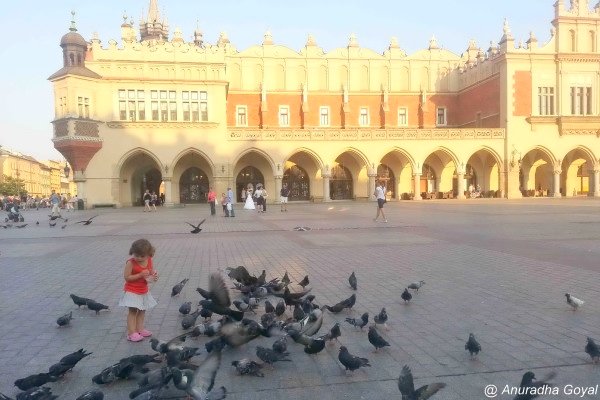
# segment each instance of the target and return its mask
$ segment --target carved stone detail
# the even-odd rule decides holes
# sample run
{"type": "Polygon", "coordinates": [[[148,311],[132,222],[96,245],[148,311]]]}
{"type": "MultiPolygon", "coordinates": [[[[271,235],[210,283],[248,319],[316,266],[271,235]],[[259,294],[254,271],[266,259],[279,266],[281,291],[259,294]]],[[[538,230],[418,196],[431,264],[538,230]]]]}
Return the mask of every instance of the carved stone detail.
{"type": "Polygon", "coordinates": [[[97,124],[92,122],[82,121],[75,121],[75,136],[79,136],[98,137],[99,130],[97,124]]]}
{"type": "Polygon", "coordinates": [[[54,122],[54,131],[55,137],[61,137],[68,136],[68,121],[66,120],[61,120],[63,121],[58,121],[54,122]]]}
{"type": "Polygon", "coordinates": [[[143,121],[139,122],[117,121],[111,121],[106,123],[109,128],[116,129],[125,129],[138,128],[145,129],[176,128],[215,128],[220,124],[216,122],[188,122],[186,121],[176,122],[143,121]]]}

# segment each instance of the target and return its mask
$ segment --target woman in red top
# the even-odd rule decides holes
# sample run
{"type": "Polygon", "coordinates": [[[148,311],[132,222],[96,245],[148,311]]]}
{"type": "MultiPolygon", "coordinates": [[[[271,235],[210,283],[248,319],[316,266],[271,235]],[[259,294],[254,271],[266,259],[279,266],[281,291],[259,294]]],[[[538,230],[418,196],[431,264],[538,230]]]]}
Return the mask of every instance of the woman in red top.
{"type": "Polygon", "coordinates": [[[158,280],[158,274],[153,268],[152,258],[155,252],[155,250],[148,240],[144,239],[134,241],[128,254],[134,256],[126,262],[124,273],[125,284],[124,287],[124,292],[119,302],[119,306],[128,307],[127,328],[128,333],[127,338],[129,341],[138,342],[153,334],[144,328],[145,311],[154,307],[158,303],[148,291],[148,281],[154,282],[158,280]]]}
{"type": "Polygon", "coordinates": [[[209,203],[211,212],[211,216],[217,215],[216,214],[216,210],[215,206],[216,198],[216,194],[213,189],[214,188],[210,187],[207,197],[207,202],[209,203]]]}

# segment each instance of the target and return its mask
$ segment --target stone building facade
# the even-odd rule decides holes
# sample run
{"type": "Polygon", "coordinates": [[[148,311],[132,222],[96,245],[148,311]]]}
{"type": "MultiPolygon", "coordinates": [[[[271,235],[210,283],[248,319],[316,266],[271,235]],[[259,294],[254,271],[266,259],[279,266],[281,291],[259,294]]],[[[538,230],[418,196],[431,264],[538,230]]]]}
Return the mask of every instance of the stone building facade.
{"type": "Polygon", "coordinates": [[[427,48],[407,55],[393,37],[383,55],[362,47],[354,34],[345,46],[325,53],[311,35],[299,52],[276,43],[269,31],[261,44],[239,51],[222,32],[216,44],[207,44],[198,28],[189,43],[178,28],[170,38],[167,20],[159,15],[157,1],[151,0],[148,17],[139,23],[140,32],[124,17],[121,41],[109,40],[105,46],[97,36],[88,42],[76,32],[75,22],[61,41],[64,67],[51,76],[55,100],[54,145],[72,165],[80,196],[91,206],[95,204],[138,205],[145,189],[165,193],[167,204],[204,202],[209,186],[221,194],[230,185],[240,201],[243,188],[263,182],[274,201],[283,181],[292,187],[291,201],[328,201],[371,198],[377,179],[386,181],[390,199],[463,198],[469,186],[479,186],[484,195],[498,197],[600,195],[600,55],[598,44],[600,5],[590,9],[589,1],[556,2],[551,39],[542,45],[532,33],[526,43],[516,43],[507,21],[499,32],[500,40],[484,49],[471,42],[461,56],[440,47],[432,37],[427,48]]]}

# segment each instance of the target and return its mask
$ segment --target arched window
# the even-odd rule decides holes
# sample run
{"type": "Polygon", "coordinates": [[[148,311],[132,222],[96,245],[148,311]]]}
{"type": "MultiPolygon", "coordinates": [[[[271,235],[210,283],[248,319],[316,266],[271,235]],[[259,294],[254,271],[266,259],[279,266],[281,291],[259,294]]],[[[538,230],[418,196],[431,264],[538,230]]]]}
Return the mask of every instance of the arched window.
{"type": "Polygon", "coordinates": [[[181,175],[179,183],[180,203],[207,203],[207,196],[209,185],[207,174],[202,170],[196,167],[190,167],[181,175]]]}
{"type": "MultiPolygon", "coordinates": [[[[242,202],[241,194],[243,189],[247,189],[250,183],[253,189],[255,189],[257,184],[260,183],[265,184],[263,175],[258,169],[252,166],[247,166],[240,171],[237,176],[236,181],[236,197],[238,202],[242,202]]],[[[269,193],[268,188],[266,188],[268,193],[269,193]]],[[[279,196],[278,192],[276,195],[279,196]]]]}
{"type": "Polygon", "coordinates": [[[396,186],[395,176],[392,170],[387,165],[383,164],[379,164],[377,168],[377,182],[384,182],[387,191],[387,195],[391,198],[396,198],[396,186]]]}
{"type": "Polygon", "coordinates": [[[80,66],[82,65],[82,58],[81,54],[78,54],[77,57],[77,65],[80,66]]]}
{"type": "Polygon", "coordinates": [[[333,167],[331,171],[330,186],[330,198],[334,200],[349,199],[353,199],[353,183],[352,176],[349,170],[341,164],[338,164],[333,167]]]}
{"type": "Polygon", "coordinates": [[[310,200],[310,183],[308,175],[304,169],[296,165],[295,165],[287,169],[284,173],[282,183],[287,183],[288,188],[290,188],[290,194],[289,199],[290,201],[299,200],[310,200]]]}
{"type": "Polygon", "coordinates": [[[70,66],[74,66],[75,64],[75,57],[73,53],[70,53],[69,56],[70,62],[70,66]]]}

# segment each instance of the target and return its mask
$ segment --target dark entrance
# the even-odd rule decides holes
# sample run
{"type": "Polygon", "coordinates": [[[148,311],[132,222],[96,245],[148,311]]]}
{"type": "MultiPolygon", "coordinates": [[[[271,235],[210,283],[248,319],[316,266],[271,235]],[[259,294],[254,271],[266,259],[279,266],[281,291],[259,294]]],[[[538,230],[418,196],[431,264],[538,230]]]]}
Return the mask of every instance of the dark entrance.
{"type": "Polygon", "coordinates": [[[196,167],[190,167],[181,175],[179,185],[180,203],[207,203],[207,195],[209,187],[208,177],[202,170],[196,167]]]}
{"type": "Polygon", "coordinates": [[[160,171],[156,168],[152,168],[145,173],[142,177],[141,185],[139,193],[140,193],[140,197],[141,205],[143,205],[143,196],[146,190],[149,190],[150,193],[155,192],[158,196],[159,192],[160,186],[162,182],[162,177],[160,171]]]}
{"type": "Polygon", "coordinates": [[[350,172],[347,168],[342,165],[338,164],[332,168],[332,171],[330,181],[330,196],[332,200],[353,199],[353,185],[352,176],[350,172]]]}
{"type": "Polygon", "coordinates": [[[387,191],[386,195],[389,195],[392,199],[396,198],[396,185],[395,176],[392,170],[388,166],[384,164],[380,164],[377,169],[377,181],[379,182],[383,181],[387,191]]]}
{"type": "Polygon", "coordinates": [[[300,200],[310,200],[310,188],[309,179],[308,175],[305,170],[298,166],[295,165],[290,168],[286,169],[283,176],[282,184],[286,182],[290,191],[289,201],[300,200]]]}
{"type": "MultiPolygon", "coordinates": [[[[264,186],[264,178],[261,172],[256,168],[251,166],[247,166],[240,171],[236,179],[236,194],[237,202],[242,202],[244,201],[241,196],[243,189],[247,189],[248,186],[251,182],[253,190],[256,188],[257,183],[262,183],[264,186]]],[[[268,188],[266,193],[269,193],[268,188]]]]}

